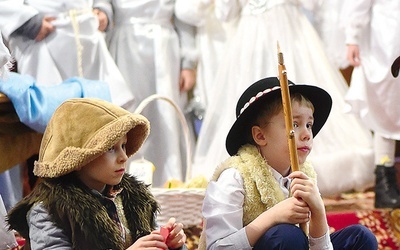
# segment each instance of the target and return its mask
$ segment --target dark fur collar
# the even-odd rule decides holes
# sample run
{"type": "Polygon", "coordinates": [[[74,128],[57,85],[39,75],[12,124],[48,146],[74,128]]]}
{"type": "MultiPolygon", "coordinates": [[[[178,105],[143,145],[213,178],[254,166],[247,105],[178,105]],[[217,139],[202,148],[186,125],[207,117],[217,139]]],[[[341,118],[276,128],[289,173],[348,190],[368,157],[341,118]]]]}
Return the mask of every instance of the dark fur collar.
{"type": "MultiPolygon", "coordinates": [[[[16,229],[24,238],[29,239],[29,228],[26,220],[26,216],[28,212],[35,203],[41,202],[49,212],[57,226],[63,229],[70,237],[75,249],[124,249],[124,243],[119,233],[119,230],[108,215],[106,210],[97,197],[72,174],[58,178],[50,179],[45,179],[34,189],[30,195],[26,197],[11,210],[8,217],[8,222],[11,228],[16,229]]],[[[132,177],[125,175],[121,182],[116,188],[124,188],[120,194],[128,227],[132,234],[132,238],[136,239],[138,235],[149,234],[154,228],[155,222],[154,213],[158,211],[158,205],[145,184],[132,177]]]]}

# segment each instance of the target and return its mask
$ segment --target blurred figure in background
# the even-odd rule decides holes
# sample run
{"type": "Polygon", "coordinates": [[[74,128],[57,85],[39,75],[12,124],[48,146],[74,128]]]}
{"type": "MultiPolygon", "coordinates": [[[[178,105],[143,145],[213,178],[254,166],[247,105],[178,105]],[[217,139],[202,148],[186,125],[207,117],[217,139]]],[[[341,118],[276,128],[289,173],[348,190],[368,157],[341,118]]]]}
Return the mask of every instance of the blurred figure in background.
{"type": "Polygon", "coordinates": [[[340,69],[346,80],[349,81],[349,73],[351,73],[352,68],[346,57],[347,49],[345,43],[345,29],[341,23],[341,15],[345,0],[326,1],[315,0],[311,1],[303,1],[307,3],[305,7],[306,12],[310,17],[310,19],[321,39],[324,45],[325,51],[329,59],[335,68],[340,69]]]}
{"type": "MultiPolygon", "coordinates": [[[[195,81],[196,54],[195,49],[195,28],[175,18],[175,1],[145,0],[117,1],[111,0],[114,16],[106,38],[109,50],[121,72],[127,81],[130,91],[135,92],[136,104],[134,109],[130,109],[131,113],[147,97],[154,94],[162,95],[171,99],[184,110],[187,100],[186,92],[193,88],[195,81]]],[[[176,112],[170,104],[160,101],[150,102],[142,113],[150,120],[152,127],[152,132],[146,142],[136,156],[135,159],[143,157],[153,163],[156,168],[153,178],[153,186],[159,186],[169,179],[183,180],[183,171],[186,167],[186,149],[182,139],[182,128],[176,112]]]]}
{"type": "Polygon", "coordinates": [[[217,19],[215,11],[214,1],[182,0],[176,0],[176,16],[183,21],[188,23],[196,27],[196,42],[198,53],[199,54],[196,75],[196,84],[193,92],[194,96],[191,102],[190,108],[192,109],[199,120],[203,119],[205,111],[209,103],[209,99],[213,92],[216,84],[214,80],[222,59],[226,54],[227,45],[236,30],[237,19],[227,22],[222,22],[217,19]]]}
{"type": "Polygon", "coordinates": [[[113,103],[120,106],[128,106],[133,100],[133,95],[128,89],[124,80],[108,51],[104,38],[99,29],[105,30],[107,26],[107,14],[111,10],[94,8],[97,4],[91,0],[76,0],[72,1],[66,0],[59,1],[45,0],[20,1],[0,0],[0,28],[5,39],[9,43],[9,47],[18,64],[17,73],[31,75],[42,85],[48,86],[57,84],[70,77],[82,77],[92,80],[101,80],[107,82],[109,85],[113,103]]]}
{"type": "Polygon", "coordinates": [[[267,76],[277,76],[278,72],[277,51],[277,41],[283,53],[289,78],[296,82],[314,84],[327,90],[332,97],[334,104],[331,115],[326,124],[324,129],[314,143],[318,145],[310,155],[310,160],[317,170],[320,190],[323,195],[332,195],[353,189],[364,189],[373,185],[373,156],[370,132],[364,128],[356,117],[342,113],[345,105],[344,99],[348,86],[340,71],[333,66],[326,55],[321,39],[303,12],[297,0],[265,0],[261,1],[247,0],[234,1],[214,0],[216,15],[222,21],[228,21],[239,17],[237,29],[227,49],[227,53],[222,60],[215,79],[215,87],[210,100],[200,132],[193,165],[193,175],[205,173],[210,177],[217,165],[229,156],[223,146],[224,138],[235,118],[235,114],[231,110],[239,96],[250,83],[267,76]],[[347,173],[347,179],[342,176],[343,171],[347,173]]]}
{"type": "Polygon", "coordinates": [[[373,131],[374,137],[373,143],[375,152],[374,161],[376,166],[375,173],[376,177],[375,190],[375,208],[400,208],[400,195],[396,179],[395,160],[395,154],[396,140],[400,140],[400,102],[397,96],[400,91],[400,79],[394,78],[391,72],[391,65],[400,54],[400,48],[399,44],[400,38],[400,0],[354,0],[346,1],[343,16],[345,21],[346,33],[347,57],[351,65],[355,67],[352,74],[350,88],[346,96],[349,111],[359,116],[364,123],[365,127],[373,131]]]}

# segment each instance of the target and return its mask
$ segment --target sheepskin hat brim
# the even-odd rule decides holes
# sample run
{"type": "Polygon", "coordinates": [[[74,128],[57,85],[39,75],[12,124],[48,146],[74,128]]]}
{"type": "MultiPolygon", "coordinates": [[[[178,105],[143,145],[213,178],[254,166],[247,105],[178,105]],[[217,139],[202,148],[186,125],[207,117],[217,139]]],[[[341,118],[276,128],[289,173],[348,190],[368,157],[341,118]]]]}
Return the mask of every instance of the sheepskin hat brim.
{"type": "Polygon", "coordinates": [[[150,131],[149,121],[143,116],[139,114],[134,114],[118,106],[103,100],[92,98],[74,98],[66,101],[60,105],[54,113],[49,122],[44,133],[39,153],[39,159],[35,162],[34,171],[35,176],[53,178],[65,175],[73,171],[78,170],[101,155],[113,146],[125,135],[127,135],[126,153],[128,157],[132,156],[142,145],[146,139],[150,131]]]}

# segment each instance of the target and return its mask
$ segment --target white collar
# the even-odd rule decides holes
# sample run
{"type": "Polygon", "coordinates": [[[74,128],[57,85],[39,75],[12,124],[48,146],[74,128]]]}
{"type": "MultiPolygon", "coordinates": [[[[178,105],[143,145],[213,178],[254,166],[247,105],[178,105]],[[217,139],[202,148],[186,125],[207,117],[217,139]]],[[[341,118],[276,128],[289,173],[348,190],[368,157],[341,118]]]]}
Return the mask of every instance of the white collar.
{"type": "MultiPolygon", "coordinates": [[[[287,177],[284,177],[277,171],[273,168],[271,166],[271,171],[274,177],[279,184],[280,187],[284,194],[286,198],[289,197],[289,190],[291,182],[291,179],[286,176],[287,177]]],[[[289,170],[289,174],[291,171],[292,170],[289,170]]]]}

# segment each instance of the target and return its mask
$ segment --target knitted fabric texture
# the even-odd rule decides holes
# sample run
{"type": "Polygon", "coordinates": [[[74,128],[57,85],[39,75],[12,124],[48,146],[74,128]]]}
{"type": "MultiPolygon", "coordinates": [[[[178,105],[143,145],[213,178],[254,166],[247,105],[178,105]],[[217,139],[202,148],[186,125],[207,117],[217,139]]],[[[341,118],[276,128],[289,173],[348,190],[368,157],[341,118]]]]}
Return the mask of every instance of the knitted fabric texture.
{"type": "Polygon", "coordinates": [[[35,163],[34,174],[38,176],[51,178],[58,177],[79,169],[101,155],[114,145],[126,134],[127,136],[126,152],[128,157],[134,154],[141,146],[147,137],[150,131],[149,121],[143,116],[139,114],[133,114],[122,108],[103,100],[92,98],[75,98],[66,101],[58,107],[50,120],[48,125],[44,133],[39,153],[39,160],[35,163]]]}

